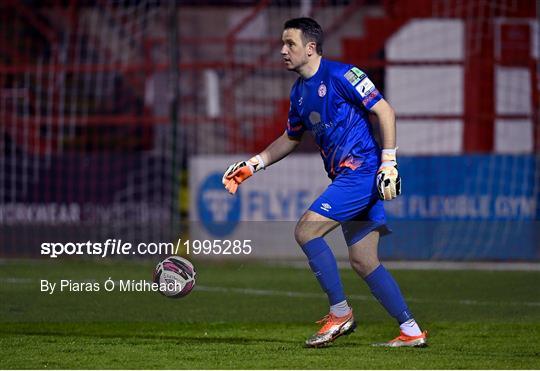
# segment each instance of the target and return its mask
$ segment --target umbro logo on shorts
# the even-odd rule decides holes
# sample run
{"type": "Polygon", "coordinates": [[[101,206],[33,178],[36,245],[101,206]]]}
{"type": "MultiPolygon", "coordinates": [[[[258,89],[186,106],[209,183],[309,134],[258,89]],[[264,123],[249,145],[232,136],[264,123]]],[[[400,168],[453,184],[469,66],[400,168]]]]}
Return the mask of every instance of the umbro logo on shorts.
{"type": "Polygon", "coordinates": [[[326,203],[324,203],[321,205],[321,209],[328,212],[331,208],[332,208],[330,204],[326,203]]]}

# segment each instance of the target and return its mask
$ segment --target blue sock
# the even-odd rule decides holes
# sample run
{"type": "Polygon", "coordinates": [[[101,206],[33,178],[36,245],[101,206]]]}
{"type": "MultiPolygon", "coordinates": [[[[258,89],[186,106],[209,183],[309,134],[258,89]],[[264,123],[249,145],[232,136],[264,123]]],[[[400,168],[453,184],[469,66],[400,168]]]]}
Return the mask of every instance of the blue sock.
{"type": "Polygon", "coordinates": [[[373,272],[364,278],[372,293],[390,315],[396,319],[400,325],[413,317],[405,301],[397,283],[389,272],[385,268],[381,263],[373,272]]]}
{"type": "Polygon", "coordinates": [[[346,300],[342,284],[340,279],[336,260],[330,248],[323,237],[312,239],[301,247],[308,258],[310,266],[322,288],[328,296],[330,305],[336,304],[346,300]]]}

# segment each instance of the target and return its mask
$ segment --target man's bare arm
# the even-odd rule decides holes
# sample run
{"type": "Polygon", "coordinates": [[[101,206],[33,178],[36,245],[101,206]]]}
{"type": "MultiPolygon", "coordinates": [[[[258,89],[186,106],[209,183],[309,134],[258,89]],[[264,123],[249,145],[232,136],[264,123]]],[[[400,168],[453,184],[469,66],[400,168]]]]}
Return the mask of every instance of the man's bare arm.
{"type": "Polygon", "coordinates": [[[300,141],[292,139],[288,136],[286,131],[273,142],[264,150],[260,154],[263,160],[266,167],[281,160],[295,150],[295,148],[299,145],[300,141]]]}
{"type": "Polygon", "coordinates": [[[379,127],[381,139],[381,147],[384,149],[396,149],[396,124],[395,113],[393,109],[387,101],[381,98],[371,109],[371,113],[372,111],[377,117],[379,123],[379,127]]]}
{"type": "Polygon", "coordinates": [[[396,126],[395,113],[392,107],[383,98],[373,106],[371,110],[377,117],[379,124],[379,128],[381,139],[382,152],[381,157],[381,164],[377,173],[377,186],[379,193],[379,197],[383,200],[391,200],[401,194],[401,179],[399,175],[397,167],[396,146],[396,126]]]}

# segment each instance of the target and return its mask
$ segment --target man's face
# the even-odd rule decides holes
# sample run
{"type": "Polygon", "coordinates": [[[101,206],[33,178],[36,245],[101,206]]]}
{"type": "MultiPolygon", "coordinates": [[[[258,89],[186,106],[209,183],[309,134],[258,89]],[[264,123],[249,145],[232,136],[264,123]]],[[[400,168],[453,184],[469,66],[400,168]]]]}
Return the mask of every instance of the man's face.
{"type": "Polygon", "coordinates": [[[313,52],[315,43],[309,42],[305,45],[303,44],[302,35],[302,30],[291,28],[283,31],[282,39],[283,45],[281,49],[281,54],[287,69],[292,71],[296,71],[303,66],[308,63],[309,59],[308,58],[313,52]]]}

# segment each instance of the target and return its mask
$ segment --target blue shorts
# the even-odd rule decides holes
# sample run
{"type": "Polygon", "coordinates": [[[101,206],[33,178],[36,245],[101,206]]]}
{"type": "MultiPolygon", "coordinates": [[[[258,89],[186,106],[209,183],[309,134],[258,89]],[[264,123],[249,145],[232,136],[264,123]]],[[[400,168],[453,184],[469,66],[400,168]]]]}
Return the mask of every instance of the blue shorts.
{"type": "Polygon", "coordinates": [[[383,236],[391,232],[386,224],[386,220],[383,202],[379,199],[376,187],[376,174],[349,170],[348,169],[343,173],[338,175],[323,193],[310,206],[309,210],[336,221],[340,222],[347,246],[351,246],[362,239],[371,231],[378,230],[383,236]]]}

